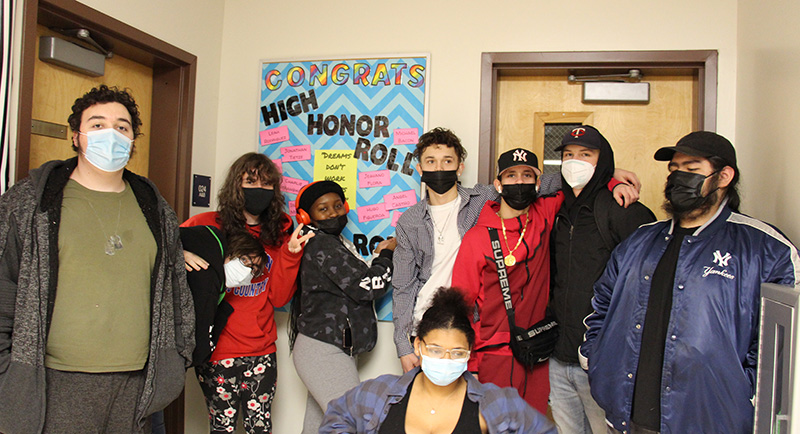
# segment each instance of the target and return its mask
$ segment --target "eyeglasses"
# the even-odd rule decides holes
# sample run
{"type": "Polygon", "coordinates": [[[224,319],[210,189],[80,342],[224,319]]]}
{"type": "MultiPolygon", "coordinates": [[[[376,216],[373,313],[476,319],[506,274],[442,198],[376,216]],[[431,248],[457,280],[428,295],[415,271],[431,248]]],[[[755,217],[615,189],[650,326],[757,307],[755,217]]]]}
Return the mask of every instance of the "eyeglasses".
{"type": "Polygon", "coordinates": [[[446,349],[442,347],[435,345],[430,345],[426,344],[425,347],[429,356],[435,358],[440,359],[444,358],[445,354],[450,353],[450,358],[454,360],[459,359],[464,359],[470,357],[470,351],[463,349],[446,349]]]}

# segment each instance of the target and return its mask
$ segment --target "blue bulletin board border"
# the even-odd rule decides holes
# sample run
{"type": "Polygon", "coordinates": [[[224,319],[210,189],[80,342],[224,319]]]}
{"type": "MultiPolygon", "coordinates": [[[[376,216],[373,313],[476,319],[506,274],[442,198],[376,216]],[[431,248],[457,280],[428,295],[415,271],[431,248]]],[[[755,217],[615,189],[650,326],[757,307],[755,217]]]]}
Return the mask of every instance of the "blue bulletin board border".
{"type": "MultiPolygon", "coordinates": [[[[322,179],[333,179],[344,187],[350,209],[349,222],[343,233],[366,259],[377,242],[393,234],[397,217],[420,198],[420,180],[412,156],[418,137],[427,130],[430,54],[403,54],[285,60],[260,60],[260,92],[259,96],[257,150],[278,163],[284,177],[282,189],[287,205],[287,213],[293,216],[296,192],[306,183],[322,179]]],[[[376,312],[379,320],[391,321],[391,293],[376,302],[376,312]]]]}

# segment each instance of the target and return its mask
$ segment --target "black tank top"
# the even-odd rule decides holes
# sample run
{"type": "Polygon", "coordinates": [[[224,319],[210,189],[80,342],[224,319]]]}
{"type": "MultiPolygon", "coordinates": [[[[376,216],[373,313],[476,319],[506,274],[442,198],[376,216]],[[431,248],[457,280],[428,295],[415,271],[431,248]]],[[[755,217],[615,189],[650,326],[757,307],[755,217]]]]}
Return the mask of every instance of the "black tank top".
{"type": "MultiPolygon", "coordinates": [[[[400,402],[391,406],[386,418],[379,429],[379,434],[405,434],[405,421],[407,412],[409,397],[414,384],[413,380],[408,388],[407,393],[400,402]]],[[[479,408],[478,404],[468,399],[468,394],[465,393],[464,400],[460,416],[452,434],[481,434],[479,415],[479,408]]]]}

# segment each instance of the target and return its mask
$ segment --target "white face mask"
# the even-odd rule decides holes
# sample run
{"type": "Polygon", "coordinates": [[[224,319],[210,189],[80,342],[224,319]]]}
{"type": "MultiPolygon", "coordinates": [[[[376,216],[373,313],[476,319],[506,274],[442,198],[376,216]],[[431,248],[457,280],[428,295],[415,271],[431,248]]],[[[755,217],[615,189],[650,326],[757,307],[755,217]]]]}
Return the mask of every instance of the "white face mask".
{"type": "Polygon", "coordinates": [[[232,259],[228,262],[224,264],[224,270],[226,282],[226,287],[231,288],[248,285],[250,284],[253,276],[252,269],[244,264],[241,260],[241,258],[235,258],[237,259],[232,259]]]}
{"type": "Polygon", "coordinates": [[[561,169],[562,176],[572,189],[582,189],[591,179],[595,170],[595,166],[585,161],[576,159],[571,159],[562,162],[561,169]]]}

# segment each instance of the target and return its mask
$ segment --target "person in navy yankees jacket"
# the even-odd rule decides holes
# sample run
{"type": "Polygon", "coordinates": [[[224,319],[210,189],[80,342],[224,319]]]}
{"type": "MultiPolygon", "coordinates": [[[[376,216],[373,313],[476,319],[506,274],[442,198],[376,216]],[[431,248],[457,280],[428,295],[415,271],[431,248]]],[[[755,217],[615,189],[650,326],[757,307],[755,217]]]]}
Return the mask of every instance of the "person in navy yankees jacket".
{"type": "Polygon", "coordinates": [[[625,433],[752,432],[757,359],[760,286],[766,282],[795,286],[800,268],[796,247],[775,227],[738,212],[739,198],[736,186],[739,176],[734,148],[726,138],[710,132],[692,132],[674,146],[661,148],[655,154],[655,160],[669,161],[665,209],[673,218],[641,227],[615,249],[603,274],[594,286],[593,312],[585,320],[587,330],[580,354],[582,364],[588,371],[592,394],[615,430],[625,433]]]}

